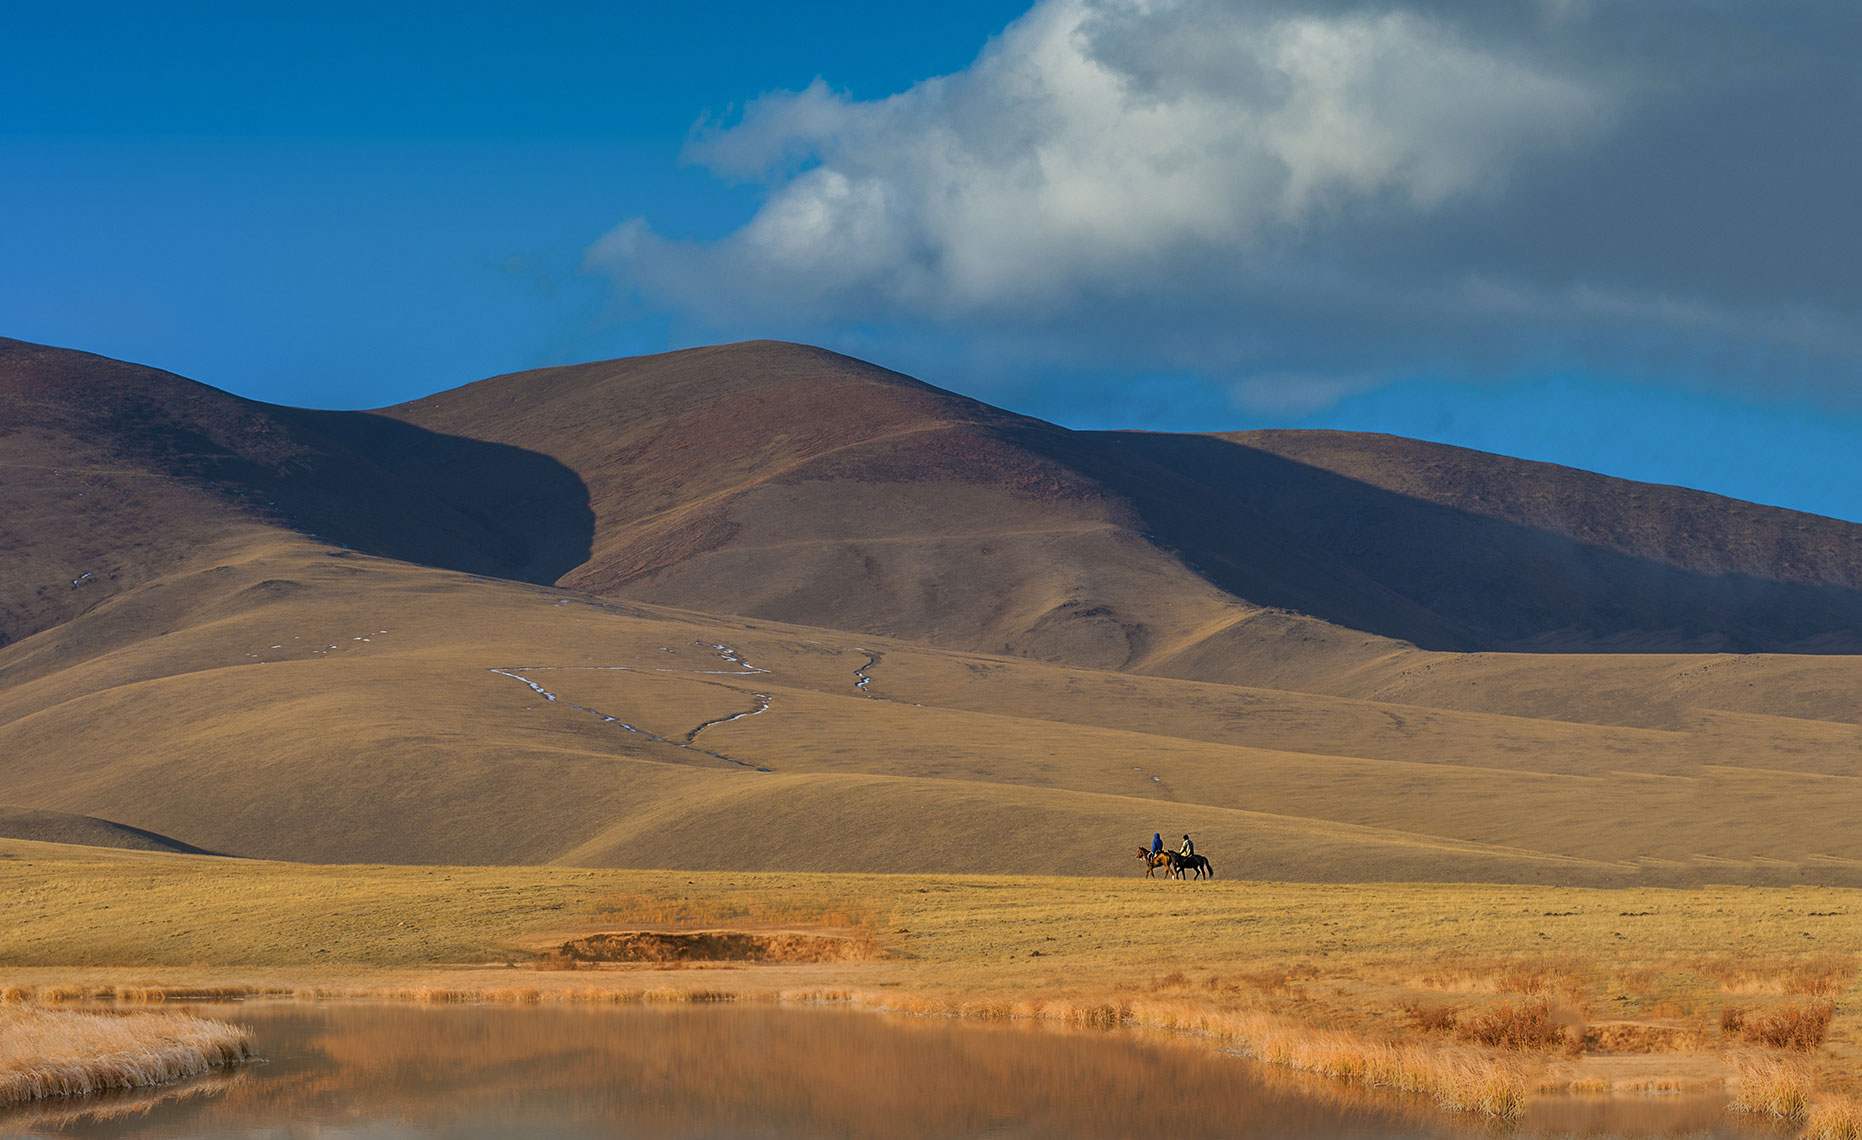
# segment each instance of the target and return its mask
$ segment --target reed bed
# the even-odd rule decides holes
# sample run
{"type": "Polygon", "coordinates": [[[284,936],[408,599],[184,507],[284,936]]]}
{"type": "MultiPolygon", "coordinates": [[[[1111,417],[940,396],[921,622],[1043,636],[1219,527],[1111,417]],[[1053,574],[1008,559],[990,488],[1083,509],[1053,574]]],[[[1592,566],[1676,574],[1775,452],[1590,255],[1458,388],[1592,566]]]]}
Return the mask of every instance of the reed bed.
{"type": "Polygon", "coordinates": [[[1801,1135],[1804,1140],[1862,1140],[1862,1104],[1846,1096],[1833,1096],[1819,1100],[1809,1108],[1801,1135]]]}
{"type": "Polygon", "coordinates": [[[1127,1021],[1140,1026],[1212,1036],[1263,1062],[1327,1076],[1360,1085],[1427,1095],[1443,1108],[1509,1118],[1519,1115],[1533,1083],[1533,1065],[1521,1059],[1473,1048],[1385,1040],[1338,1029],[1319,1028],[1265,1012],[1202,1010],[1192,1005],[1135,1002],[1127,1021]]]}
{"type": "MultiPolygon", "coordinates": [[[[1526,1060],[1481,1049],[1384,1040],[1341,1030],[1319,1028],[1264,1012],[1216,1010],[1189,1002],[1166,1002],[1143,999],[1104,1002],[1068,1000],[972,1001],[907,994],[837,991],[812,997],[846,1001],[887,1012],[986,1020],[1035,1019],[1093,1028],[1135,1027],[1210,1038],[1220,1046],[1269,1064],[1374,1088],[1426,1095],[1442,1108],[1508,1119],[1519,1116],[1535,1083],[1535,1067],[1526,1060]]],[[[788,1000],[807,1000],[811,995],[788,993],[788,1000]]]]}
{"type": "Polygon", "coordinates": [[[145,1012],[125,1013],[54,1010],[10,1006],[0,1009],[0,1105],[37,1099],[163,1084],[249,1059],[252,1055],[249,1033],[243,1028],[186,1014],[145,1012]]]}

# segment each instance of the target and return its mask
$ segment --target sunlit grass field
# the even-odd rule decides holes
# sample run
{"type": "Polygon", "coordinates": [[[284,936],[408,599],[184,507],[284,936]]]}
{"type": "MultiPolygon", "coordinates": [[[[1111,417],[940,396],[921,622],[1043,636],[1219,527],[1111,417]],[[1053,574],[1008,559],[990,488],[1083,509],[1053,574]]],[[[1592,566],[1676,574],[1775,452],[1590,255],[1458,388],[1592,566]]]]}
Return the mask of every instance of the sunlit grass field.
{"type": "Polygon", "coordinates": [[[1028,1017],[1195,1032],[1297,1068],[1434,1094],[1440,1103],[1507,1114],[1509,1101],[1537,1090],[1697,1087],[1731,1079],[1755,1108],[1797,1118],[1862,1090],[1862,1026],[1853,999],[1861,892],[1835,888],[1576,889],[1538,886],[1180,882],[1131,878],[703,873],[554,868],[317,866],[122,852],[10,841],[0,847],[0,998],[37,1005],[102,998],[134,1001],[254,993],[458,1000],[843,1000],[911,1012],[994,1018],[1028,1017]],[[713,930],[831,932],[872,947],[859,961],[587,963],[556,953],[568,939],[606,930],[713,930]]]}

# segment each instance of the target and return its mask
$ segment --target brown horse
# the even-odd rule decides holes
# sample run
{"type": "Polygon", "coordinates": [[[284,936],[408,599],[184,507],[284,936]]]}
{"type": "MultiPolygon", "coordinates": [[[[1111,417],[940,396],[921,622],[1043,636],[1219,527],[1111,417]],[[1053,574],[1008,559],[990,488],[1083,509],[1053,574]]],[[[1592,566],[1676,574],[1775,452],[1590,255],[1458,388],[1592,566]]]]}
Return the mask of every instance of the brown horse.
{"type": "Polygon", "coordinates": [[[1167,878],[1170,873],[1169,867],[1174,856],[1167,852],[1160,852],[1153,854],[1148,848],[1140,847],[1137,857],[1146,865],[1145,877],[1154,877],[1156,869],[1165,866],[1167,878]]]}

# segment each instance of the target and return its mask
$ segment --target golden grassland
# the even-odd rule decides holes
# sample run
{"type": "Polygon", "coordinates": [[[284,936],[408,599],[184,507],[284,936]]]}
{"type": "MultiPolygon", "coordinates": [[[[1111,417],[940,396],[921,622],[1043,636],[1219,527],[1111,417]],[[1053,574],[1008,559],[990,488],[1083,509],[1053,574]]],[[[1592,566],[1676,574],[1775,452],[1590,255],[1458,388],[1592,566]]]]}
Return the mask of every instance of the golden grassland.
{"type": "Polygon", "coordinates": [[[1850,771],[1862,734],[1852,712],[1862,656],[1430,653],[1333,630],[1356,647],[1336,661],[1290,630],[1233,648],[1237,684],[1101,671],[754,619],[691,613],[397,563],[277,536],[204,547],[197,563],[0,650],[0,833],[65,842],[148,844],[146,832],[218,854],[319,863],[536,864],[842,872],[1124,874],[1151,833],[1193,833],[1223,878],[1317,881],[1543,882],[1594,886],[1805,883],[1862,886],[1849,820],[1862,811],[1862,786],[1850,771]],[[1297,678],[1278,672],[1282,656],[1312,665],[1297,678]]]}
{"type": "Polygon", "coordinates": [[[0,910],[18,918],[0,931],[0,1000],[42,1007],[60,1001],[142,1002],[264,994],[453,1001],[836,1001],[914,1014],[1144,1027],[1197,1037],[1286,1067],[1429,1096],[1444,1106],[1510,1116],[1535,1092],[1735,1087],[1738,1106],[1804,1121],[1817,1137],[1841,1137],[1862,1084],[1862,1022],[1852,1007],[1858,946],[1850,930],[1862,893],[1842,888],[1582,889],[1532,886],[1144,881],[1101,878],[668,872],[552,868],[321,866],[240,861],[0,841],[0,910]],[[622,931],[735,931],[798,948],[767,962],[589,962],[562,951],[590,934],[622,931]],[[835,961],[814,960],[800,934],[833,936],[835,961]]]}
{"type": "Polygon", "coordinates": [[[0,1106],[20,1101],[166,1083],[251,1057],[250,1036],[246,1029],[180,1012],[93,1012],[8,1006],[0,1008],[0,1106]]]}

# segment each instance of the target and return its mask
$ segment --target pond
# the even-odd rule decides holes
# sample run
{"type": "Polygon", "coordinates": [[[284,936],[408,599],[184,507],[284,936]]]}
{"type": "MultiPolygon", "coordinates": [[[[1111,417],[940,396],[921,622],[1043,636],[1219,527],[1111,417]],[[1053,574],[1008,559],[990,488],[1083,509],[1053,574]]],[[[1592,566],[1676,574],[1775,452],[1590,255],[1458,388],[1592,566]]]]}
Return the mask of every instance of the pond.
{"type": "Polygon", "coordinates": [[[263,1062],[159,1090],[45,1103],[0,1114],[0,1136],[121,1138],[307,1136],[384,1140],[404,1138],[581,1137],[931,1140],[989,1138],[1358,1138],[1488,1137],[1523,1132],[1674,1134],[1775,1139],[1784,1134],[1725,1111],[1719,1097],[1625,1097],[1541,1102],[1518,1129],[1435,1111],[1418,1098],[1354,1092],[1336,1082],[1290,1074],[1176,1039],[1010,1025],[980,1025],[831,1008],[757,1007],[509,1007],[281,1003],[203,1007],[203,1012],[251,1026],[263,1062]]]}

